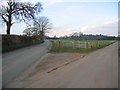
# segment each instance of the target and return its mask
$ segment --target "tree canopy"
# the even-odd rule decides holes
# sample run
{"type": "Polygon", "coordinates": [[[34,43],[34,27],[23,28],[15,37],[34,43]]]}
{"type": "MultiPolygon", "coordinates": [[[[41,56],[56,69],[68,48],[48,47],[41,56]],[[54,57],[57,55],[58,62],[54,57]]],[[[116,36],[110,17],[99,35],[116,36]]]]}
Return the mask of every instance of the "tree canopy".
{"type": "Polygon", "coordinates": [[[37,17],[33,22],[33,27],[28,28],[23,31],[24,34],[30,36],[36,36],[34,35],[39,36],[43,41],[44,37],[44,36],[47,30],[52,29],[52,25],[47,17],[43,16],[41,17],[37,17]]]}
{"type": "Polygon", "coordinates": [[[36,15],[38,15],[41,11],[43,9],[41,3],[39,2],[34,4],[27,2],[21,3],[23,2],[18,2],[15,0],[8,0],[7,3],[7,5],[2,5],[2,7],[0,9],[1,13],[0,11],[0,16],[2,20],[6,23],[7,30],[6,30],[8,35],[9,34],[10,34],[11,27],[15,22],[16,21],[20,21],[18,22],[24,21],[26,23],[31,20],[34,20],[36,15]]]}

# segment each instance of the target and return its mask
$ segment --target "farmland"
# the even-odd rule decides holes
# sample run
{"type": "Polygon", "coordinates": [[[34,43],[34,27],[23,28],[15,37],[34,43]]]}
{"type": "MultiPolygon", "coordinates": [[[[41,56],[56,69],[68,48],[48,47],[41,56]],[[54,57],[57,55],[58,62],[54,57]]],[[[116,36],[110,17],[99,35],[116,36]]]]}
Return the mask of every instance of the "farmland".
{"type": "Polygon", "coordinates": [[[52,40],[51,43],[52,41],[52,46],[51,51],[54,52],[87,52],[94,51],[94,50],[102,48],[111,44],[115,42],[115,40],[52,40]]]}

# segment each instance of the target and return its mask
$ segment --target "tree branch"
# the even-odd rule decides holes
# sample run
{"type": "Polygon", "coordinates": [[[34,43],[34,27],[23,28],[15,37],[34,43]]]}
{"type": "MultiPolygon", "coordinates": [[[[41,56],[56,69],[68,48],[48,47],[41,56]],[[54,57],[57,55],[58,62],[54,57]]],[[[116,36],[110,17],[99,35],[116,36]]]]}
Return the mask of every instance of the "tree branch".
{"type": "Polygon", "coordinates": [[[8,22],[3,15],[1,15],[2,19],[6,22],[8,22]]]}

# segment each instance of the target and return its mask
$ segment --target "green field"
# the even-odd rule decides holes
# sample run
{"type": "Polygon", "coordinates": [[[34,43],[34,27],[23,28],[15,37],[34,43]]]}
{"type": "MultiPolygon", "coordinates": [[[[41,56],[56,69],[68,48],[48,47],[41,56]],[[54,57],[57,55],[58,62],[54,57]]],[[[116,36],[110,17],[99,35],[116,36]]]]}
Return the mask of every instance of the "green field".
{"type": "Polygon", "coordinates": [[[78,40],[52,40],[51,43],[52,41],[52,46],[51,51],[54,52],[87,52],[94,51],[94,50],[102,48],[111,44],[115,42],[115,40],[80,40],[82,41],[78,40]]]}

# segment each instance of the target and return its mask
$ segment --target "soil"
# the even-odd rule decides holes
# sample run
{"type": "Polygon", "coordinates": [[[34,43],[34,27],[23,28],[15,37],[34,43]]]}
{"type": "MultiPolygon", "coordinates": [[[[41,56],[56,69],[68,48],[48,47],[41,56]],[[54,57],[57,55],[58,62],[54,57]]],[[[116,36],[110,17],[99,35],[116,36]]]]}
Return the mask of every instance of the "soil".
{"type": "Polygon", "coordinates": [[[42,59],[40,63],[36,66],[32,73],[30,74],[29,75],[26,79],[31,77],[32,76],[36,75],[38,73],[50,73],[54,71],[55,70],[59,69],[59,68],[67,65],[78,60],[82,60],[80,59],[84,57],[89,53],[48,53],[48,55],[46,55],[46,57],[42,59]]]}

